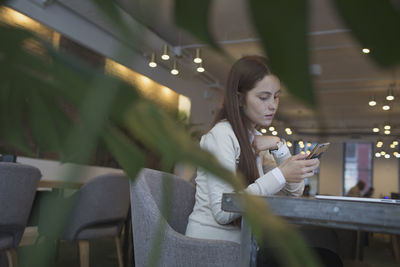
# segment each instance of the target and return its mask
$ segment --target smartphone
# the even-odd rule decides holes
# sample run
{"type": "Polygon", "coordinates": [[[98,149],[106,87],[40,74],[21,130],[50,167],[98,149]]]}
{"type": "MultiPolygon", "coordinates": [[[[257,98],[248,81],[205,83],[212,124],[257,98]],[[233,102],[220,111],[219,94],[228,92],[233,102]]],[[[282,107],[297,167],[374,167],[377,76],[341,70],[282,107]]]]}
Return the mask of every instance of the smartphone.
{"type": "Polygon", "coordinates": [[[317,144],[311,152],[306,159],[320,158],[322,155],[328,148],[330,144],[331,143],[323,143],[321,144],[317,144]]]}

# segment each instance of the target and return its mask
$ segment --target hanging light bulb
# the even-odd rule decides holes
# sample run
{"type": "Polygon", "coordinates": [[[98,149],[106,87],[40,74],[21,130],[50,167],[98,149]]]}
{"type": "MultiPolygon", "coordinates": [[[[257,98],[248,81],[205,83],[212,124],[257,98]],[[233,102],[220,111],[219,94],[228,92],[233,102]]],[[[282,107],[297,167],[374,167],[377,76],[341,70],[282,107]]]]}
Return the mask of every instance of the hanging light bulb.
{"type": "Polygon", "coordinates": [[[379,140],[376,145],[376,147],[380,148],[381,147],[383,146],[383,142],[379,140]]]}
{"type": "Polygon", "coordinates": [[[399,143],[397,140],[394,140],[393,143],[396,147],[399,143]]]}
{"type": "Polygon", "coordinates": [[[200,55],[200,48],[196,48],[196,53],[194,59],[193,58],[194,63],[198,63],[197,64],[202,62],[202,59],[200,55]]]}
{"type": "Polygon", "coordinates": [[[292,147],[292,143],[289,141],[287,141],[286,144],[288,147],[292,147]]]}
{"type": "Polygon", "coordinates": [[[364,48],[363,47],[362,52],[366,54],[370,53],[370,49],[366,48],[364,48]]]}
{"type": "Polygon", "coordinates": [[[380,153],[383,157],[386,153],[385,151],[381,151],[380,153]]]}
{"type": "Polygon", "coordinates": [[[268,132],[267,131],[265,128],[263,128],[259,131],[264,134],[268,132]]]}
{"type": "Polygon", "coordinates": [[[269,129],[269,131],[274,131],[276,129],[272,126],[270,126],[269,129]]]}
{"type": "Polygon", "coordinates": [[[381,158],[381,154],[378,152],[376,152],[375,155],[375,157],[379,158],[380,156],[381,158]]]}
{"type": "Polygon", "coordinates": [[[168,51],[168,46],[165,44],[164,43],[162,50],[162,54],[161,56],[162,60],[169,60],[170,58],[168,51]]]}
{"type": "Polygon", "coordinates": [[[375,127],[371,130],[376,133],[380,131],[378,127],[375,127]]]}
{"type": "Polygon", "coordinates": [[[157,67],[157,63],[155,61],[155,53],[153,52],[151,56],[151,61],[150,59],[148,66],[149,64],[149,67],[153,68],[157,67]]]}
{"type": "Polygon", "coordinates": [[[277,131],[272,131],[272,135],[276,136],[278,133],[277,131]]]}
{"type": "Polygon", "coordinates": [[[390,130],[391,128],[390,124],[388,123],[387,122],[384,126],[385,131],[386,130],[390,130]]]}
{"type": "Polygon", "coordinates": [[[390,154],[386,154],[383,156],[387,159],[391,158],[390,157],[390,154]]]}
{"type": "Polygon", "coordinates": [[[368,106],[372,106],[371,107],[376,105],[377,104],[375,98],[375,96],[372,96],[368,104],[370,105],[368,106]]]}
{"type": "Polygon", "coordinates": [[[170,72],[172,75],[177,75],[179,74],[179,70],[177,68],[177,62],[175,59],[173,62],[173,66],[170,72]]]}
{"type": "Polygon", "coordinates": [[[392,132],[390,130],[386,130],[385,129],[384,134],[388,135],[392,132]]]}
{"type": "Polygon", "coordinates": [[[202,64],[203,63],[199,63],[199,64],[196,70],[198,71],[196,72],[204,72],[205,70],[202,64]]]}
{"type": "Polygon", "coordinates": [[[385,102],[383,106],[382,105],[382,109],[386,111],[389,110],[390,110],[390,108],[389,104],[385,102]]]}
{"type": "Polygon", "coordinates": [[[390,149],[391,147],[392,149],[396,147],[395,146],[393,143],[390,145],[390,149]]]}
{"type": "Polygon", "coordinates": [[[394,97],[393,92],[391,86],[388,90],[388,93],[386,97],[386,100],[390,101],[394,100],[394,97]]]}

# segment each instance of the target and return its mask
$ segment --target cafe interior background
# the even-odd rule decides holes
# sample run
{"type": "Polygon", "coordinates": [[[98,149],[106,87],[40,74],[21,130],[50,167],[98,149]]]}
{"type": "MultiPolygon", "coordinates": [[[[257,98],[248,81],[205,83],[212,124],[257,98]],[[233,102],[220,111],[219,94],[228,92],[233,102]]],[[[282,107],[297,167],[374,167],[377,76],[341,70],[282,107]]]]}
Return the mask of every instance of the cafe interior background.
{"type": "MultiPolygon", "coordinates": [[[[104,71],[136,86],[141,94],[177,114],[185,114],[196,137],[208,129],[220,105],[228,72],[233,60],[245,55],[264,54],[260,41],[251,25],[245,1],[235,0],[224,0],[214,1],[210,21],[210,28],[218,43],[231,57],[225,57],[176,26],[173,19],[172,1],[139,1],[117,0],[124,20],[141,35],[134,44],[126,43],[114,26],[90,1],[68,0],[49,1],[31,0],[15,0],[0,8],[0,21],[13,26],[25,28],[50,41],[55,48],[75,56],[90,66],[104,71]],[[129,51],[130,57],[125,57],[121,51],[129,51]],[[168,60],[161,59],[163,55],[170,55],[168,60]],[[201,58],[201,63],[194,63],[195,58],[201,58]]],[[[287,140],[293,153],[308,153],[316,143],[331,142],[330,146],[321,159],[321,165],[316,175],[307,181],[311,186],[311,194],[344,195],[360,179],[366,182],[365,192],[371,185],[375,189],[373,197],[390,197],[392,192],[400,192],[400,156],[399,152],[400,130],[400,67],[382,69],[371,60],[370,55],[375,50],[360,45],[335,11],[329,0],[311,0],[310,5],[310,24],[308,33],[310,57],[310,69],[319,107],[315,110],[302,103],[289,94],[284,86],[280,101],[280,107],[271,127],[260,130],[265,134],[277,135],[287,140]]],[[[115,168],[115,163],[100,147],[90,164],[115,168]]],[[[193,177],[193,168],[178,164],[174,171],[188,180],[193,177]]],[[[37,156],[45,160],[56,160],[52,154],[42,154],[38,151],[37,156]]],[[[157,168],[157,160],[150,155],[147,163],[149,167],[157,168]]],[[[20,162],[30,162],[28,158],[22,156],[20,162]]]]}

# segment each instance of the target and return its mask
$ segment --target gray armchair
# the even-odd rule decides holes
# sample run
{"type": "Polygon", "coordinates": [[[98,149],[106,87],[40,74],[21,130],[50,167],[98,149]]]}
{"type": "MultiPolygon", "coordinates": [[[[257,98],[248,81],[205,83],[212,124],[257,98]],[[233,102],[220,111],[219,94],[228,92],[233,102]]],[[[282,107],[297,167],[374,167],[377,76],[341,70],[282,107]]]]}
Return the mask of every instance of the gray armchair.
{"type": "MultiPolygon", "coordinates": [[[[80,263],[80,267],[89,267],[89,240],[103,238],[114,237],[117,251],[119,266],[123,266],[120,236],[122,227],[127,217],[130,202],[129,197],[129,182],[127,176],[120,174],[105,174],[97,177],[88,182],[69,199],[61,201],[61,208],[64,206],[69,208],[69,212],[60,238],[64,240],[78,240],[80,263]]],[[[45,223],[50,218],[40,218],[39,231],[41,235],[54,238],[58,238],[49,229],[51,224],[64,224],[56,220],[45,223]]]]}
{"type": "Polygon", "coordinates": [[[193,185],[173,175],[150,169],[143,169],[139,174],[135,182],[131,184],[131,198],[132,220],[133,235],[135,262],[135,267],[140,267],[148,265],[149,256],[153,247],[153,240],[156,234],[160,221],[166,223],[166,225],[160,251],[158,266],[189,266],[193,267],[198,266],[218,267],[223,266],[237,266],[239,261],[239,251],[240,245],[236,243],[227,241],[199,239],[188,237],[184,235],[189,216],[193,208],[195,196],[195,189],[193,185]],[[171,200],[172,204],[168,218],[163,217],[160,211],[162,206],[163,200],[162,194],[163,190],[163,179],[171,183],[173,191],[171,200]]]}
{"type": "Polygon", "coordinates": [[[38,183],[41,177],[41,173],[37,168],[27,165],[12,163],[0,162],[0,251],[5,251],[8,259],[8,265],[12,267],[17,266],[17,257],[16,250],[23,235],[32,206],[38,183]]]}

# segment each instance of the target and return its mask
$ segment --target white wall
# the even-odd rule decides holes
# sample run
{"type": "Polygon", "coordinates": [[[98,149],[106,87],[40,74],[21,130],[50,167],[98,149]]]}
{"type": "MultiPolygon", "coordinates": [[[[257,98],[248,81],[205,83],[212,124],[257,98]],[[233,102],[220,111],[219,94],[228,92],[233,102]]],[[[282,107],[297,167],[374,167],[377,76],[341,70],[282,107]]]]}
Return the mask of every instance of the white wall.
{"type": "Polygon", "coordinates": [[[336,195],[342,195],[343,187],[343,143],[337,142],[331,142],[329,149],[325,152],[321,158],[320,166],[319,185],[319,194],[336,195]]]}
{"type": "MultiPolygon", "coordinates": [[[[343,166],[344,168],[343,159],[343,143],[339,142],[331,142],[331,145],[326,153],[322,156],[321,160],[319,182],[319,194],[338,195],[343,195],[343,166]]],[[[395,158],[387,159],[373,157],[373,186],[375,190],[373,197],[377,197],[390,196],[390,192],[399,192],[399,159],[395,158]]]]}
{"type": "Polygon", "coordinates": [[[375,190],[374,197],[378,197],[389,196],[391,192],[399,192],[399,159],[395,158],[386,159],[382,158],[375,158],[373,166],[373,186],[375,190]]]}

